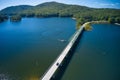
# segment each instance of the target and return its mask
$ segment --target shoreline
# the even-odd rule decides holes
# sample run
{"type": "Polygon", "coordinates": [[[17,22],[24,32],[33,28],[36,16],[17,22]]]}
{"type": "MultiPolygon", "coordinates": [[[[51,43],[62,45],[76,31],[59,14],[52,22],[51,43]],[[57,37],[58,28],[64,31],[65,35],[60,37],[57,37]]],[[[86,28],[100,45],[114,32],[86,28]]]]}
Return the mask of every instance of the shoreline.
{"type": "Polygon", "coordinates": [[[107,21],[102,20],[100,21],[92,21],[86,22],[83,24],[75,28],[79,29],[81,26],[84,26],[85,30],[90,31],[93,29],[91,25],[94,24],[109,24],[109,22],[107,21]]]}
{"type": "Polygon", "coordinates": [[[115,25],[119,25],[120,27],[120,23],[114,23],[115,25]]]}
{"type": "Polygon", "coordinates": [[[72,17],[73,20],[76,20],[76,18],[72,17]]]}
{"type": "Polygon", "coordinates": [[[101,24],[110,23],[107,21],[101,20],[103,21],[92,21],[89,23],[94,24],[101,24]]]}
{"type": "Polygon", "coordinates": [[[84,26],[84,29],[88,31],[90,31],[94,28],[90,25],[95,24],[106,24],[110,22],[106,21],[89,21],[91,22],[86,22],[81,26],[84,26]]]}

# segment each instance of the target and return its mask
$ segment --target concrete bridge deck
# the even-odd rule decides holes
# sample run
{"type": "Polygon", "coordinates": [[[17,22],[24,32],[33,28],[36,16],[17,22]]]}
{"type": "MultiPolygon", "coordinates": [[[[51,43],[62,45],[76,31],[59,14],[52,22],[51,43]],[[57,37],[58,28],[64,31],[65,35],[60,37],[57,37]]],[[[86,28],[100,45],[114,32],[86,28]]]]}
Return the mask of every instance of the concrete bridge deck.
{"type": "Polygon", "coordinates": [[[64,50],[62,52],[54,62],[52,65],[43,76],[41,79],[42,80],[51,80],[51,79],[56,71],[59,67],[60,66],[61,66],[62,61],[63,61],[71,49],[72,47],[75,43],[75,42],[82,32],[82,30],[83,30],[85,25],[86,25],[86,23],[80,27],[80,29],[76,31],[76,33],[71,40],[64,50]]]}

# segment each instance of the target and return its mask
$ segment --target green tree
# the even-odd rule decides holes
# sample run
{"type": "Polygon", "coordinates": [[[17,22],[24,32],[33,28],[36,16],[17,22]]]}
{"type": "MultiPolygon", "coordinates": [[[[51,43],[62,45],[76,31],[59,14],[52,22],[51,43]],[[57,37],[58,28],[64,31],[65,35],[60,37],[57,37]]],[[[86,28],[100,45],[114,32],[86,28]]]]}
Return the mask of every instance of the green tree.
{"type": "Polygon", "coordinates": [[[116,23],[120,23],[120,17],[116,17],[115,20],[116,23]]]}
{"type": "Polygon", "coordinates": [[[114,23],[115,21],[115,19],[111,17],[109,17],[108,20],[109,23],[114,23]]]}
{"type": "Polygon", "coordinates": [[[21,20],[21,16],[19,15],[15,15],[10,17],[10,21],[15,21],[13,22],[20,21],[21,20]]]}

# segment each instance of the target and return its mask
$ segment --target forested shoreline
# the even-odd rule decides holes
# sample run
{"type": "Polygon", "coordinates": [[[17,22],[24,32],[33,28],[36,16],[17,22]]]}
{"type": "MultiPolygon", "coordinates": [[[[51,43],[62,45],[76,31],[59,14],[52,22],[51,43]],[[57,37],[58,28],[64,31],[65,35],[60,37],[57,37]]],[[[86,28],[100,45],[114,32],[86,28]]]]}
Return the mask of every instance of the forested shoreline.
{"type": "Polygon", "coordinates": [[[102,8],[96,9],[98,8],[91,8],[83,6],[77,5],[69,5],[61,3],[53,2],[47,2],[45,3],[44,3],[34,6],[25,5],[17,6],[8,7],[0,11],[0,22],[4,21],[8,19],[8,16],[10,16],[11,21],[19,21],[22,19],[20,18],[27,17],[35,17],[39,18],[44,17],[44,18],[49,17],[68,17],[75,18],[77,22],[77,25],[81,25],[86,22],[93,21],[100,21],[102,20],[107,21],[111,23],[120,23],[120,9],[114,9],[102,8]],[[2,17],[5,16],[7,17],[2,17]]]}

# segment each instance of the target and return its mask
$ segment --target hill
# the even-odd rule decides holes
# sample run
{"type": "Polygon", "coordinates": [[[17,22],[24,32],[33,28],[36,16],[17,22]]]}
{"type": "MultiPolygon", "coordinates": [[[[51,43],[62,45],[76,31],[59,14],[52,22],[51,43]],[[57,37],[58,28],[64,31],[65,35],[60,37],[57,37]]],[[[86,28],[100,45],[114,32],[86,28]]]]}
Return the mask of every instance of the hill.
{"type": "Polygon", "coordinates": [[[67,16],[65,17],[70,16],[72,16],[76,13],[89,10],[93,10],[92,9],[84,6],[73,5],[69,5],[61,3],[53,2],[45,2],[47,3],[43,3],[35,6],[27,6],[29,5],[23,6],[25,5],[18,6],[14,6],[6,8],[0,11],[0,14],[13,15],[20,14],[18,15],[31,16],[46,16],[47,18],[47,14],[49,16],[67,16]]]}
{"type": "Polygon", "coordinates": [[[80,21],[80,22],[82,21],[83,22],[95,20],[109,20],[109,22],[118,22],[116,23],[120,22],[120,9],[114,9],[102,8],[96,9],[98,8],[90,8],[85,6],[75,5],[71,5],[55,2],[45,2],[47,3],[43,3],[35,6],[23,6],[25,5],[10,7],[6,8],[0,11],[0,14],[5,15],[19,15],[23,17],[73,17],[80,21]]]}
{"type": "Polygon", "coordinates": [[[11,15],[15,15],[18,14],[24,16],[30,17],[31,16],[36,16],[40,17],[43,16],[41,17],[45,16],[43,17],[54,16],[61,16],[66,17],[73,16],[74,13],[77,13],[81,11],[91,10],[92,9],[84,6],[73,5],[69,5],[61,3],[53,2],[45,2],[47,3],[43,3],[35,6],[23,6],[25,5],[18,6],[14,6],[6,8],[0,11],[1,14],[11,15]]]}
{"type": "Polygon", "coordinates": [[[9,15],[16,14],[24,10],[26,10],[34,6],[25,5],[21,5],[19,6],[14,6],[8,7],[0,11],[0,14],[4,14],[9,15]]]}

